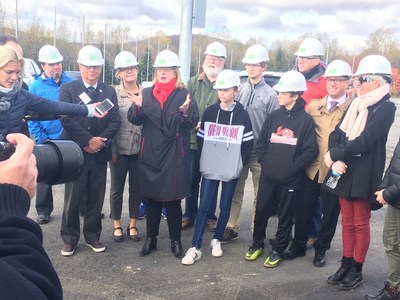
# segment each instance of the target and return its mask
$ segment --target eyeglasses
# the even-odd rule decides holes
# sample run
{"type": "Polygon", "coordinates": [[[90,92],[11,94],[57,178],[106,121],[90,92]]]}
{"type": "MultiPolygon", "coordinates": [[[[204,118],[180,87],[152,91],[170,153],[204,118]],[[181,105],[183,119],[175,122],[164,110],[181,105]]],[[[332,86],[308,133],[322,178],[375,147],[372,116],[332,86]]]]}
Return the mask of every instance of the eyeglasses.
{"type": "Polygon", "coordinates": [[[119,69],[120,72],[124,72],[127,73],[131,71],[132,72],[136,71],[139,69],[135,66],[130,66],[132,67],[128,67],[119,69]]]}
{"type": "Polygon", "coordinates": [[[100,66],[89,66],[81,65],[86,71],[93,70],[97,71],[101,69],[102,68],[101,64],[100,66]]]}
{"type": "Polygon", "coordinates": [[[366,82],[372,82],[374,79],[370,77],[366,76],[362,76],[358,78],[358,80],[360,84],[361,85],[366,82]]]}
{"type": "Polygon", "coordinates": [[[245,67],[251,68],[262,67],[263,65],[259,63],[257,64],[245,64],[245,67]]]}
{"type": "Polygon", "coordinates": [[[169,71],[174,70],[174,67],[158,67],[154,70],[156,70],[156,72],[169,71]]]}
{"type": "Polygon", "coordinates": [[[307,57],[299,56],[298,55],[297,60],[301,61],[305,61],[306,62],[310,60],[317,59],[319,58],[319,56],[315,56],[307,57]]]}
{"type": "Polygon", "coordinates": [[[207,61],[218,62],[223,62],[224,60],[225,59],[220,57],[207,55],[205,58],[207,61]]]}
{"type": "Polygon", "coordinates": [[[336,84],[348,81],[348,79],[338,78],[326,78],[326,82],[330,84],[336,84]]]}

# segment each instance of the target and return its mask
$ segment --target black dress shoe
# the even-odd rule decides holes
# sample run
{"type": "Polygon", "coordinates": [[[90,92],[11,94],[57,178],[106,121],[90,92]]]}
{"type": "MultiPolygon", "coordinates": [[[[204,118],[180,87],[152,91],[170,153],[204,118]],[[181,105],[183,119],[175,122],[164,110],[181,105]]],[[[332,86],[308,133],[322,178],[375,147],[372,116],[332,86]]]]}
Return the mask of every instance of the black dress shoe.
{"type": "Polygon", "coordinates": [[[131,239],[136,242],[136,241],[140,241],[140,237],[138,235],[138,231],[136,227],[135,226],[131,226],[131,228],[128,224],[127,230],[127,234],[129,237],[131,239]],[[133,235],[130,233],[131,229],[135,229],[136,233],[136,234],[133,235]]]}
{"type": "Polygon", "coordinates": [[[325,253],[325,251],[318,251],[317,253],[316,251],[313,261],[313,265],[317,267],[321,267],[325,266],[326,262],[325,253]]]}
{"type": "Polygon", "coordinates": [[[306,250],[294,245],[292,245],[289,249],[285,251],[283,255],[283,259],[288,260],[294,259],[298,257],[301,257],[306,255],[306,250]]]}
{"type": "Polygon", "coordinates": [[[115,229],[114,227],[113,234],[113,240],[116,242],[122,242],[124,239],[123,231],[122,231],[122,227],[116,227],[115,229]],[[115,235],[115,231],[116,231],[119,230],[123,233],[121,234],[123,235],[115,235]]]}
{"type": "Polygon", "coordinates": [[[145,244],[144,245],[142,249],[139,254],[141,255],[139,256],[144,256],[150,254],[152,250],[156,250],[157,248],[157,238],[146,238],[145,244]]]}
{"type": "Polygon", "coordinates": [[[183,248],[181,242],[182,241],[172,241],[171,239],[171,250],[175,255],[177,258],[181,259],[183,256],[183,248]]]}

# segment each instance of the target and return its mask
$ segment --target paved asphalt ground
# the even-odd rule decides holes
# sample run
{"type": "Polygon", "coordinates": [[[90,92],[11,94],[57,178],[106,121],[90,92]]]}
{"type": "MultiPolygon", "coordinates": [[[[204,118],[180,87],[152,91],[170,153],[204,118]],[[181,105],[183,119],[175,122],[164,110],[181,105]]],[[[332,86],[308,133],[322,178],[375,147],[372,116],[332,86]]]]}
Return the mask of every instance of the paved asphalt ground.
{"type": "MultiPolygon", "coordinates": [[[[361,299],[368,293],[376,293],[382,286],[387,274],[387,261],[381,241],[383,223],[386,207],[372,213],[371,228],[371,243],[363,272],[364,284],[354,291],[341,291],[326,283],[326,279],[337,270],[341,256],[341,227],[339,221],[332,247],[327,253],[327,265],[322,268],[315,268],[312,263],[314,250],[307,251],[307,256],[290,261],[283,261],[276,269],[267,269],[262,266],[271,248],[268,241],[263,256],[252,263],[243,259],[251,239],[251,228],[253,193],[249,179],[246,189],[242,217],[242,226],[239,239],[223,246],[224,255],[219,258],[212,257],[209,249],[212,233],[206,231],[203,240],[203,257],[192,266],[184,266],[171,254],[166,221],[162,220],[158,240],[158,249],[145,258],[138,255],[144,241],[136,242],[126,239],[121,244],[112,241],[112,220],[108,218],[109,212],[109,200],[108,185],[103,211],[107,217],[103,220],[102,242],[106,245],[106,252],[97,254],[85,245],[82,238],[73,257],[64,257],[59,253],[63,245],[59,232],[62,210],[64,185],[55,186],[55,207],[50,223],[42,226],[44,234],[44,245],[62,282],[65,299],[242,299],[246,300],[271,299],[346,299],[350,300],[361,299]]],[[[392,154],[400,133],[400,120],[397,116],[397,122],[393,125],[388,145],[388,155],[392,154]]],[[[182,242],[185,249],[190,247],[193,228],[182,232],[182,242]]],[[[268,226],[267,239],[276,232],[277,219],[272,218],[268,226]]],[[[139,236],[145,238],[145,220],[138,221],[139,236]]],[[[126,228],[128,219],[126,202],[124,204],[123,227],[126,228]]],[[[33,199],[29,216],[36,219],[33,199]]]]}

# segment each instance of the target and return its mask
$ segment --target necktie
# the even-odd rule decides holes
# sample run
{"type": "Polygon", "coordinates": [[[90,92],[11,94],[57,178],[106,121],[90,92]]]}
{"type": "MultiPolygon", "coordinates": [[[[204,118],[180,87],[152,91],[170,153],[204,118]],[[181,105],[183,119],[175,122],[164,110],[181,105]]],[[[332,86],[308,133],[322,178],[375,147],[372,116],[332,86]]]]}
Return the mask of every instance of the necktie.
{"type": "Polygon", "coordinates": [[[337,101],[330,101],[330,105],[329,112],[332,112],[334,108],[339,102],[337,101]]]}
{"type": "Polygon", "coordinates": [[[91,92],[95,90],[96,89],[92,86],[89,86],[88,88],[89,92],[91,92]]]}

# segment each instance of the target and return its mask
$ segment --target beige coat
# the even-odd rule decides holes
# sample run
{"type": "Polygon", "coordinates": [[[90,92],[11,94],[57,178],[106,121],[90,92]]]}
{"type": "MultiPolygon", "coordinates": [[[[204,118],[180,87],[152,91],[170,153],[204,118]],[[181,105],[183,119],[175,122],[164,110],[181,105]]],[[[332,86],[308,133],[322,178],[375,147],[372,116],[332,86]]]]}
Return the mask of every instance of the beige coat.
{"type": "Polygon", "coordinates": [[[309,167],[306,171],[309,178],[313,180],[318,172],[318,183],[322,183],[329,169],[324,162],[324,155],[329,151],[328,143],[330,134],[335,128],[342,117],[345,111],[351,102],[349,98],[343,103],[335,107],[332,112],[328,112],[327,101],[327,97],[309,102],[306,111],[313,119],[315,124],[317,141],[319,149],[319,155],[309,167]]]}

